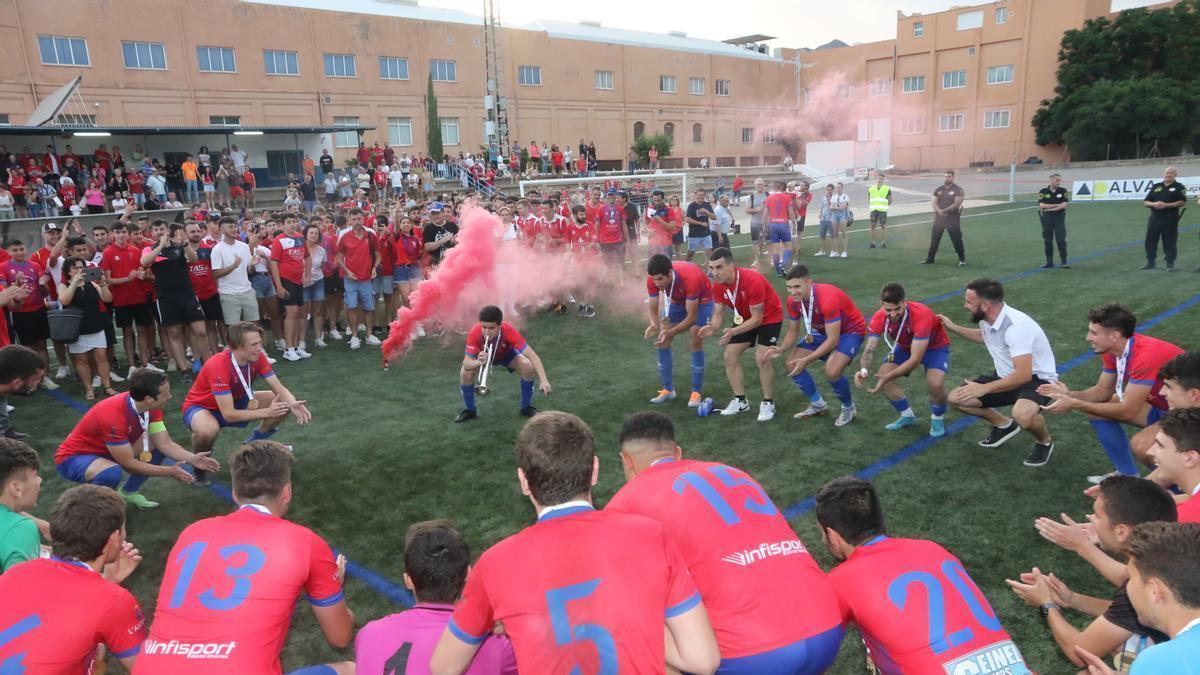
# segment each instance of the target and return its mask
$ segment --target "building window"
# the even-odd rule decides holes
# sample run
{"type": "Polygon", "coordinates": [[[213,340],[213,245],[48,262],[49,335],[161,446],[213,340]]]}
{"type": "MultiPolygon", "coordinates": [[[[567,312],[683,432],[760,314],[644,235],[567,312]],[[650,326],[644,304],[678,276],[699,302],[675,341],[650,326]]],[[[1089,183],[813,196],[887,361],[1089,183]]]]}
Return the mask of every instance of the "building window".
{"type": "Polygon", "coordinates": [[[805,104],[812,103],[814,96],[812,92],[809,88],[802,88],[803,100],[805,104]]]}
{"type": "Polygon", "coordinates": [[[272,179],[285,180],[291,175],[296,176],[301,175],[302,159],[302,153],[294,150],[268,150],[266,153],[268,177],[272,179]]]}
{"type": "Polygon", "coordinates": [[[408,62],[406,58],[379,56],[380,74],[380,79],[405,80],[409,80],[408,62]]]}
{"type": "Polygon", "coordinates": [[[715,81],[715,92],[717,96],[731,96],[731,80],[721,80],[719,79],[715,81]]]}
{"type": "Polygon", "coordinates": [[[947,114],[939,116],[939,131],[943,132],[956,131],[962,131],[965,127],[965,116],[961,113],[956,114],[947,114]]]}
{"type": "Polygon", "coordinates": [[[198,67],[201,72],[219,72],[232,73],[236,72],[234,48],[198,46],[197,51],[198,67]]]}
{"type": "Polygon", "coordinates": [[[541,86],[541,66],[518,66],[518,84],[524,86],[541,86]]]}
{"type": "Polygon", "coordinates": [[[324,75],[327,77],[337,77],[352,78],[356,77],[356,66],[355,55],[351,54],[336,54],[326,53],[323,55],[324,65],[324,75]]]}
{"type": "Polygon", "coordinates": [[[6,113],[0,115],[0,126],[11,126],[10,115],[6,113]]]}
{"type": "Polygon", "coordinates": [[[762,132],[762,142],[765,143],[772,144],[777,142],[776,135],[776,131],[773,129],[767,129],[762,132]]]}
{"type": "Polygon", "coordinates": [[[45,35],[38,35],[38,44],[42,63],[48,65],[75,66],[90,66],[90,60],[86,40],[82,38],[45,35]]]}
{"type": "Polygon", "coordinates": [[[409,146],[413,145],[412,124],[410,117],[387,117],[388,135],[388,143],[393,146],[409,146]]]}
{"type": "Polygon", "coordinates": [[[675,128],[673,122],[668,122],[664,124],[663,131],[668,137],[673,138],[675,128]]]}
{"type": "Polygon", "coordinates": [[[166,70],[165,49],[163,43],[122,41],[122,46],[124,61],[124,67],[128,69],[149,69],[166,70]]]}
{"type": "Polygon", "coordinates": [[[459,118],[439,118],[442,135],[442,140],[444,145],[460,145],[459,128],[459,118]]]}
{"type": "Polygon", "coordinates": [[[209,117],[209,124],[213,126],[241,127],[240,115],[213,115],[209,117]]]}
{"type": "Polygon", "coordinates": [[[925,133],[925,122],[924,118],[917,117],[915,118],[905,118],[900,120],[899,134],[906,135],[925,133]]]}
{"type": "Polygon", "coordinates": [[[595,70],[594,85],[594,89],[605,90],[614,90],[614,71],[595,70]]]}
{"type": "Polygon", "coordinates": [[[1008,9],[1003,7],[995,8],[995,23],[999,25],[1007,23],[1008,13],[1008,9]]]}
{"type": "Polygon", "coordinates": [[[692,129],[693,143],[703,143],[703,129],[702,124],[698,123],[694,123],[692,129]]]}
{"type": "Polygon", "coordinates": [[[742,128],[741,133],[741,140],[743,144],[748,144],[753,142],[754,130],[753,128],[742,128]]]}
{"type": "Polygon", "coordinates": [[[842,84],[837,87],[837,95],[839,98],[848,99],[853,97],[853,84],[842,84]]]}
{"type": "Polygon", "coordinates": [[[298,76],[298,59],[297,52],[293,51],[273,50],[263,50],[265,73],[269,75],[279,75],[298,76]]]}
{"type": "Polygon", "coordinates": [[[706,83],[704,78],[689,78],[689,95],[704,95],[706,92],[706,83]]]}
{"type": "Polygon", "coordinates": [[[956,18],[957,20],[957,30],[959,31],[982,28],[983,24],[983,11],[973,11],[958,14],[956,18]]]}
{"type": "Polygon", "coordinates": [[[893,81],[889,79],[878,79],[870,81],[869,85],[869,96],[886,96],[892,94],[893,86],[893,81]]]}
{"type": "Polygon", "coordinates": [[[954,71],[949,71],[942,73],[942,88],[947,89],[962,88],[966,86],[966,70],[958,70],[954,71]]]}
{"type": "Polygon", "coordinates": [[[676,77],[671,75],[660,75],[660,84],[659,91],[662,93],[676,93],[676,77]]]}
{"type": "Polygon", "coordinates": [[[987,83],[990,85],[1010,83],[1014,81],[1014,65],[1002,65],[987,68],[987,83]]]}
{"type": "Polygon", "coordinates": [[[456,65],[455,61],[447,60],[430,60],[430,67],[433,81],[456,82],[456,65]]]}
{"type": "Polygon", "coordinates": [[[925,76],[921,75],[916,76],[907,76],[902,79],[902,92],[906,94],[911,93],[917,93],[925,91],[925,76]]]}
{"type": "Polygon", "coordinates": [[[1011,110],[1000,110],[998,111],[986,111],[984,115],[984,129],[1010,128],[1011,110]]]}
{"type": "Polygon", "coordinates": [[[645,126],[643,122],[638,121],[634,123],[633,130],[633,134],[635,139],[640,138],[643,134],[644,136],[645,126]]]}
{"type": "Polygon", "coordinates": [[[913,37],[922,37],[924,34],[924,24],[921,20],[913,23],[913,37]]]}
{"type": "Polygon", "coordinates": [[[56,118],[56,125],[64,127],[96,127],[96,116],[92,114],[84,114],[60,113],[56,118]]]}
{"type": "MultiPolygon", "coordinates": [[[[341,131],[335,133],[335,147],[342,148],[357,148],[359,141],[358,132],[355,130],[341,131]]],[[[359,119],[356,115],[352,117],[334,117],[334,126],[359,126],[359,119]]]]}

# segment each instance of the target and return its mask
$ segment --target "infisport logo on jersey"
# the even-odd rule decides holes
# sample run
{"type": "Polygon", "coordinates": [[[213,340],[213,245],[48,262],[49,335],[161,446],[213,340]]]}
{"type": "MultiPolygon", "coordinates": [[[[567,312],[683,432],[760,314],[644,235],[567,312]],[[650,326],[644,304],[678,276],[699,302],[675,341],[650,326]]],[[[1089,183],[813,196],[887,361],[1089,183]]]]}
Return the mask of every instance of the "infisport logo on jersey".
{"type": "Polygon", "coordinates": [[[1032,675],[1017,647],[1009,639],[988,646],[944,664],[944,670],[947,675],[1032,675]]]}
{"type": "MultiPolygon", "coordinates": [[[[1071,193],[1071,201],[1138,201],[1143,200],[1154,184],[1161,181],[1162,177],[1152,178],[1074,181],[1071,193]]],[[[1200,193],[1200,176],[1178,177],[1178,182],[1186,186],[1189,195],[1194,196],[1200,193]]]]}
{"type": "Polygon", "coordinates": [[[765,542],[755,549],[747,549],[724,556],[721,560],[740,566],[748,566],[771,557],[794,555],[807,552],[800,540],[785,540],[771,543],[765,542]]]}
{"type": "Polygon", "coordinates": [[[234,641],[223,643],[190,643],[173,640],[166,642],[159,641],[149,637],[142,645],[142,653],[149,655],[180,656],[187,659],[200,660],[228,659],[238,644],[234,641]]]}

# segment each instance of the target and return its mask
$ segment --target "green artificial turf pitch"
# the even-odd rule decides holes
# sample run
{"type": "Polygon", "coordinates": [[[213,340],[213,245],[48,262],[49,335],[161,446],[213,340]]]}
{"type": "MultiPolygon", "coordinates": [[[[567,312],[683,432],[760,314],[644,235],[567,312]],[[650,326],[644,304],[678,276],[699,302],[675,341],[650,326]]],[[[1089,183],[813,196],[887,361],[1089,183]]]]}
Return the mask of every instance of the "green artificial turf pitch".
{"type": "MultiPolygon", "coordinates": [[[[469,541],[474,555],[533,521],[532,509],[517,487],[512,446],[521,425],[516,377],[497,371],[491,396],[479,400],[480,419],[461,425],[450,422],[461,406],[457,382],[461,335],[443,345],[427,339],[385,373],[376,350],[333,344],[305,362],[275,364],[280,378],[313,410],[314,422],[302,428],[289,421],[275,438],[296,448],[292,519],[312,528],[355,562],[402,584],[402,538],[409,523],[434,518],[450,518],[469,541]]],[[[878,290],[885,281],[900,281],[912,300],[951,294],[931,306],[965,324],[960,290],[974,276],[1019,277],[1006,284],[1007,300],[1042,323],[1060,365],[1085,352],[1086,310],[1096,304],[1117,300],[1129,304],[1144,321],[1191,299],[1199,287],[1191,271],[1196,228],[1183,224],[1181,272],[1141,271],[1145,210],[1137,203],[1073,205],[1067,215],[1073,270],[1035,270],[1044,261],[1036,210],[1028,202],[975,209],[963,222],[969,267],[957,268],[948,238],[943,240],[938,265],[920,266],[930,234],[927,215],[893,219],[887,249],[867,250],[864,220],[853,227],[849,259],[812,258],[815,242],[807,239],[802,259],[818,281],[837,284],[850,293],[866,317],[878,306],[878,290]]],[[[1089,510],[1083,477],[1110,469],[1082,414],[1050,418],[1056,449],[1048,466],[1035,469],[1021,466],[1031,441],[1026,434],[993,451],[975,445],[987,429],[977,423],[875,476],[892,535],[935,539],[962,559],[1035,672],[1074,673],[1039,618],[1009,591],[1003,581],[1035,566],[1056,573],[1076,590],[1103,595],[1106,584],[1085,563],[1039,538],[1033,527],[1034,517],[1067,512],[1078,519],[1089,510]]],[[[882,428],[896,416],[884,397],[855,390],[860,416],[846,428],[834,430],[832,415],[801,423],[790,417],[807,403],[781,371],[776,383],[777,419],[760,425],[753,411],[733,418],[698,418],[681,398],[658,408],[674,416],[685,456],[726,462],[755,476],[781,510],[799,504],[829,479],[863,469],[926,435],[929,403],[920,376],[902,382],[922,424],[894,433],[882,428]]],[[[623,483],[615,440],[624,415],[647,408],[658,385],[653,347],[641,338],[646,318],[642,306],[617,312],[601,303],[597,319],[541,314],[524,323],[523,333],[544,359],[554,390],[550,397],[536,396],[537,407],[577,413],[594,428],[602,463],[594,500],[601,507],[623,483]]],[[[127,583],[151,618],[166,555],[181,529],[197,519],[227,512],[231,506],[209,490],[155,478],[143,491],[163,504],[154,511],[129,510],[128,535],[146,558],[127,583]]],[[[45,481],[36,514],[44,516],[67,483],[53,471],[52,453],[81,414],[41,391],[31,398],[14,397],[14,420],[42,456],[45,481]]],[[[283,658],[285,668],[354,657],[327,647],[309,611],[300,604],[283,658]]],[[[358,625],[400,609],[358,578],[347,583],[347,596],[358,625]]],[[[949,386],[992,368],[984,347],[953,337],[949,386]]],[[[1162,320],[1148,332],[1193,349],[1200,318],[1194,308],[1162,320]]],[[[730,395],[716,339],[707,340],[706,393],[723,405],[730,395]]],[[[790,521],[825,569],[831,564],[809,511],[790,521]]],[[[862,645],[851,631],[833,673],[862,673],[862,645]]],[[[166,414],[174,438],[188,444],[178,407],[186,390],[173,374],[174,399],[166,414]]],[[[1074,389],[1095,381],[1100,361],[1092,357],[1064,376],[1074,389]]],[[[682,392],[690,379],[686,345],[677,340],[675,376],[682,392]]],[[[227,429],[215,453],[224,464],[246,433],[227,429]]],[[[752,405],[761,398],[752,359],[744,362],[752,405]]],[[[733,236],[737,257],[748,259],[749,236],[733,236]]],[[[59,391],[81,402],[83,390],[72,380],[59,391]]],[[[835,401],[819,371],[816,380],[827,400],[835,401]]],[[[227,465],[216,478],[228,483],[227,465]]]]}

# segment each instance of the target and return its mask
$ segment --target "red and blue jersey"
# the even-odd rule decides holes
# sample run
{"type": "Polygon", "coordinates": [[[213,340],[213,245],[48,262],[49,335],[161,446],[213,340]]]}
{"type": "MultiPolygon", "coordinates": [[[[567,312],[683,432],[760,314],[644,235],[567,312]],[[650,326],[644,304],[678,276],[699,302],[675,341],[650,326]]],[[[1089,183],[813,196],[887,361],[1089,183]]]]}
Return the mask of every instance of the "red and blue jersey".
{"type": "Polygon", "coordinates": [[[491,633],[496,621],[502,622],[515,650],[521,673],[647,673],[663,671],[665,619],[687,612],[700,603],[700,597],[685,564],[659,523],[641,516],[596,511],[585,502],[576,502],[545,510],[536,523],[486,550],[469,574],[463,594],[447,629],[460,640],[472,644],[482,643],[491,633]]]}
{"type": "Polygon", "coordinates": [[[806,310],[811,310],[811,322],[810,331],[814,334],[825,334],[825,328],[828,324],[841,322],[841,335],[851,334],[866,335],[866,326],[863,317],[851,298],[841,289],[831,284],[813,283],[813,308],[807,308],[808,298],[799,301],[789,295],[787,301],[788,316],[793,321],[800,321],[806,310]]]}
{"type": "Polygon", "coordinates": [[[648,516],[661,523],[680,553],[699,590],[717,638],[723,659],[761,654],[840,626],[842,622],[833,586],[762,488],[743,471],[714,462],[664,459],[637,475],[612,498],[605,510],[648,516]]]}
{"type": "Polygon", "coordinates": [[[924,304],[913,301],[906,301],[906,313],[899,320],[889,321],[886,312],[881,308],[871,318],[868,328],[869,333],[873,338],[883,334],[886,325],[888,339],[892,341],[898,350],[912,353],[912,341],[927,341],[927,351],[948,347],[950,342],[944,327],[934,311],[924,304]]]}
{"type": "MultiPolygon", "coordinates": [[[[59,464],[71,456],[80,455],[109,456],[109,447],[135,444],[147,430],[142,427],[143,420],[135,408],[128,392],[102,400],[92,406],[59,447],[55,455],[55,463],[59,464]]],[[[163,424],[163,411],[159,409],[149,411],[147,428],[156,423],[163,424]]]]}
{"type": "Polygon", "coordinates": [[[52,558],[30,560],[13,567],[0,577],[0,673],[92,673],[98,644],[106,645],[109,653],[119,659],[137,655],[146,636],[145,622],[140,607],[131,593],[117,584],[106,580],[97,572],[83,563],[52,558]]]}
{"type": "Polygon", "coordinates": [[[279,659],[289,628],[297,599],[305,593],[310,604],[323,607],[335,605],[343,599],[335,558],[328,544],[309,529],[249,505],[227,515],[200,520],[182,531],[168,558],[149,635],[136,662],[133,674],[252,673],[265,675],[282,673],[279,659]]]}
{"type": "MultiPolygon", "coordinates": [[[[1145,400],[1152,407],[1164,411],[1168,409],[1168,404],[1161,392],[1163,381],[1158,372],[1164,364],[1183,352],[1183,349],[1172,343],[1143,334],[1136,334],[1130,338],[1129,353],[1124,374],[1124,382],[1118,382],[1117,386],[1123,388],[1129,384],[1152,387],[1145,400]]],[[[1106,352],[1102,357],[1104,373],[1117,375],[1117,356],[1106,352]]]]}
{"type": "Polygon", "coordinates": [[[762,325],[782,324],[783,316],[782,303],[777,291],[761,273],[747,268],[735,268],[734,279],[730,286],[714,282],[712,291],[716,301],[733,309],[744,320],[749,320],[752,316],[751,308],[758,305],[763,307],[762,325]]]}
{"type": "Polygon", "coordinates": [[[860,546],[841,564],[832,570],[829,576],[842,606],[844,617],[858,626],[875,664],[883,675],[919,673],[1006,673],[1025,675],[1029,673],[1022,656],[999,621],[990,604],[956,557],[932,541],[878,537],[860,546]]]}
{"type": "Polygon", "coordinates": [[[184,412],[196,406],[214,411],[219,410],[215,396],[233,396],[235,401],[249,398],[253,392],[247,392],[242,383],[242,377],[248,383],[252,383],[256,377],[268,378],[275,376],[265,353],[261,352],[256,360],[244,366],[237,366],[241,371],[241,378],[236,371],[231,349],[227,348],[205,362],[186,396],[182,406],[184,412]]]}
{"type": "Polygon", "coordinates": [[[791,210],[794,208],[795,199],[793,195],[788,193],[772,193],[763,201],[768,223],[788,223],[791,210]]]}
{"type": "MultiPolygon", "coordinates": [[[[700,266],[694,263],[683,261],[673,261],[672,266],[673,270],[671,283],[666,292],[672,305],[684,306],[688,300],[696,300],[702,304],[713,302],[711,282],[700,266]]],[[[652,278],[647,277],[647,291],[650,297],[657,297],[661,291],[656,287],[652,278]]]]}
{"type": "MultiPolygon", "coordinates": [[[[527,348],[527,343],[517,329],[507,322],[501,321],[497,344],[493,356],[494,362],[502,362],[507,358],[523,352],[527,348]]],[[[484,349],[485,343],[481,323],[477,323],[468,331],[465,350],[465,356],[479,359],[484,349]]]]}

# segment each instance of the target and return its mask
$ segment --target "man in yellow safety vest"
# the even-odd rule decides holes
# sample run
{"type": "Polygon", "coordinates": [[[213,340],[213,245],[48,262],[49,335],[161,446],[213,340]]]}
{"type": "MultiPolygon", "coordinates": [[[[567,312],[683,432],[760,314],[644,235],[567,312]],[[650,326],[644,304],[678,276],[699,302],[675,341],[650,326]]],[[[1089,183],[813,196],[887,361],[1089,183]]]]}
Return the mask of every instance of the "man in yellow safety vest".
{"type": "Polygon", "coordinates": [[[888,210],[892,200],[892,188],[884,184],[885,176],[881,171],[877,176],[876,183],[868,188],[870,219],[870,248],[886,248],[886,227],[888,210]],[[875,233],[878,227],[878,235],[875,233]]]}

